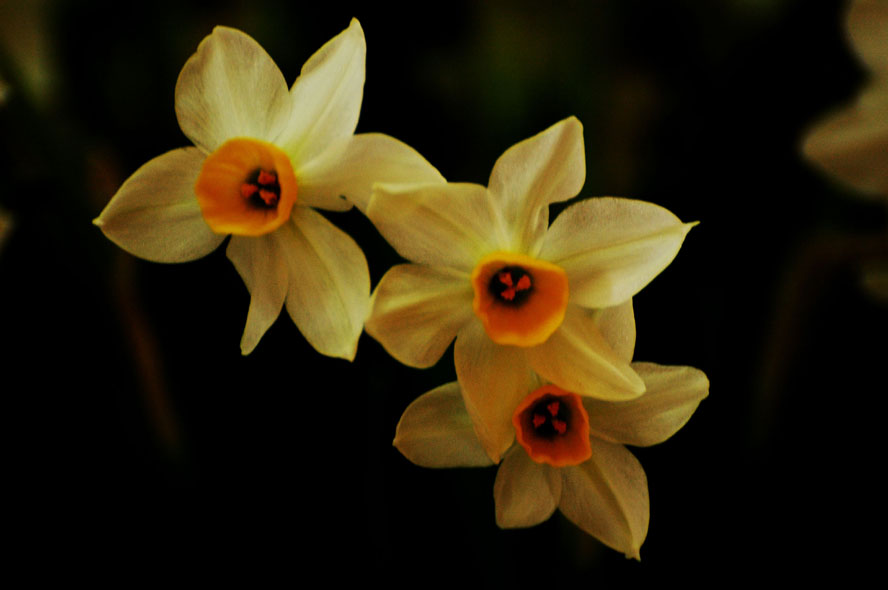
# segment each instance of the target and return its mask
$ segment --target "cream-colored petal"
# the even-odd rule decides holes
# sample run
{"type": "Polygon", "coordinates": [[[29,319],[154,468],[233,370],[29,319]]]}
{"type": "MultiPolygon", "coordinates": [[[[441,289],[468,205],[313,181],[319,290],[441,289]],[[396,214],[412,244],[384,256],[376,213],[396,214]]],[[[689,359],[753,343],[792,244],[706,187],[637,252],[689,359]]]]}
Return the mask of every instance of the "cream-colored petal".
{"type": "Polygon", "coordinates": [[[595,310],[594,316],[599,331],[604,339],[619,358],[628,363],[633,359],[636,336],[636,328],[633,305],[631,299],[625,303],[612,307],[595,310]]]}
{"type": "Polygon", "coordinates": [[[175,107],[180,127],[187,137],[206,152],[212,152],[228,139],[243,136],[272,142],[286,124],[290,114],[290,100],[285,79],[271,58],[255,40],[239,30],[219,26],[201,42],[195,54],[187,61],[180,74],[175,88],[175,107]]]}
{"type": "Polygon", "coordinates": [[[369,275],[366,260],[360,248],[352,238],[310,208],[297,206],[293,209],[291,222],[283,225],[275,234],[286,257],[289,270],[289,285],[285,306],[301,333],[318,352],[330,356],[353,360],[369,307],[369,275]]]}
{"type": "Polygon", "coordinates": [[[458,383],[452,382],[439,387],[419,397],[408,406],[398,423],[393,444],[407,459],[420,466],[437,468],[483,466],[493,465],[476,435],[470,418],[466,410],[458,383]]]}
{"type": "Polygon", "coordinates": [[[227,256],[231,260],[251,294],[250,304],[245,328],[241,342],[241,350],[244,355],[251,353],[267,330],[275,321],[281,312],[288,289],[288,271],[285,254],[281,250],[274,233],[257,237],[232,236],[226,251],[227,256]]]}
{"type": "Polygon", "coordinates": [[[612,401],[632,399],[644,393],[644,383],[625,360],[613,350],[598,328],[596,313],[570,304],[561,327],[543,344],[527,349],[527,357],[533,368],[538,374],[567,391],[583,395],[612,401]]]}
{"type": "Polygon", "coordinates": [[[417,185],[376,185],[367,210],[367,215],[387,241],[405,258],[414,262],[471,272],[480,258],[488,253],[502,249],[502,242],[498,240],[496,231],[498,227],[487,190],[479,185],[462,183],[417,185]]]}
{"type": "Polygon", "coordinates": [[[589,416],[590,428],[594,436],[614,442],[638,446],[648,446],[665,441],[686,424],[702,399],[708,395],[709,381],[703,372],[695,368],[680,366],[662,366],[649,363],[633,363],[633,367],[646,383],[646,394],[633,400],[615,403],[583,398],[583,403],[589,416]]]}
{"type": "Polygon", "coordinates": [[[226,236],[213,233],[203,218],[194,191],[194,186],[205,156],[196,148],[183,148],[168,152],[146,163],[128,178],[94,222],[111,241],[135,256],[157,262],[184,262],[203,257],[217,248],[226,236]]]}
{"type": "Polygon", "coordinates": [[[291,89],[292,113],[286,129],[277,142],[288,153],[298,169],[301,163],[310,161],[332,144],[353,134],[358,121],[362,98],[365,75],[366,44],[362,28],[356,19],[352,19],[348,28],[325,44],[306,62],[291,89]]]}
{"type": "Polygon", "coordinates": [[[867,194],[888,195],[888,82],[879,86],[872,86],[855,102],[817,124],[806,137],[802,149],[806,156],[828,173],[851,186],[867,194]]]}
{"type": "Polygon", "coordinates": [[[649,500],[646,476],[639,462],[625,447],[591,437],[592,457],[581,465],[562,468],[563,481],[561,498],[558,508],[570,520],[583,530],[598,539],[606,545],[632,558],[640,559],[640,548],[646,537],[649,521],[649,500]]]}
{"type": "Polygon", "coordinates": [[[883,0],[856,0],[850,3],[850,8],[847,19],[847,29],[853,45],[855,49],[869,68],[881,74],[888,73],[888,43],[886,43],[886,34],[888,34],[888,3],[883,0]]]}
{"type": "Polygon", "coordinates": [[[589,308],[607,307],[623,303],[643,288],[674,259],[687,233],[694,224],[684,224],[668,210],[650,203],[627,199],[604,197],[584,200],[565,209],[553,223],[546,234],[540,257],[563,267],[568,276],[572,302],[589,308]]]}
{"type": "Polygon", "coordinates": [[[559,503],[562,492],[562,478],[558,469],[546,464],[534,462],[519,445],[515,445],[506,455],[497,472],[494,488],[496,523],[502,528],[516,528],[533,526],[547,520],[552,514],[559,503]]]}
{"type": "Polygon", "coordinates": [[[300,186],[300,197],[308,206],[339,210],[343,208],[342,194],[348,198],[347,204],[354,203],[362,212],[366,212],[374,183],[387,183],[406,184],[446,182],[439,172],[411,147],[387,135],[372,133],[352,136],[339,141],[297,170],[300,186]]]}
{"type": "Polygon", "coordinates": [[[538,251],[540,241],[548,226],[548,205],[553,202],[564,201],[577,195],[585,182],[585,160],[582,124],[574,117],[569,117],[544,131],[509,148],[496,162],[489,180],[489,189],[493,199],[502,214],[508,229],[509,239],[508,249],[534,256],[538,251]]]}
{"type": "Polygon", "coordinates": [[[393,267],[385,274],[374,292],[371,304],[371,312],[365,326],[367,333],[379,341],[393,357],[405,364],[419,368],[430,367],[438,361],[461,328],[473,319],[472,303],[473,291],[468,276],[450,271],[436,269],[422,265],[405,264],[393,267]]]}
{"type": "Polygon", "coordinates": [[[525,358],[523,348],[497,345],[489,339],[480,321],[471,320],[457,335],[454,352],[456,370],[468,412],[472,418],[477,434],[492,460],[498,463],[503,453],[511,446],[514,439],[514,427],[512,423],[512,415],[520,402],[538,383],[525,358]]]}

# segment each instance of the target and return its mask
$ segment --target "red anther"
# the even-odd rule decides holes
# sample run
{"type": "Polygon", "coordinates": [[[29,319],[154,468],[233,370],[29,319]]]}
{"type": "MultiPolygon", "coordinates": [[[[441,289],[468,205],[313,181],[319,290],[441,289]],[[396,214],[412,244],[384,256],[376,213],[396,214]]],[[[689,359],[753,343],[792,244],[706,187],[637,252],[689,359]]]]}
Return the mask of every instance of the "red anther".
{"type": "Polygon", "coordinates": [[[558,401],[555,401],[551,402],[546,406],[548,410],[552,416],[556,416],[557,415],[560,408],[560,402],[558,401]]]}
{"type": "Polygon", "coordinates": [[[534,414],[533,417],[532,421],[535,428],[538,428],[546,422],[546,417],[540,414],[534,414]]]}
{"type": "Polygon", "coordinates": [[[509,287],[499,294],[504,299],[508,301],[513,300],[516,294],[516,289],[509,287]]]}
{"type": "Polygon", "coordinates": [[[256,185],[248,183],[243,183],[240,188],[240,192],[243,198],[247,199],[254,195],[259,189],[256,185]]]}
{"type": "Polygon", "coordinates": [[[529,275],[523,275],[519,280],[516,287],[520,291],[526,290],[531,288],[531,281],[529,275]]]}
{"type": "Polygon", "coordinates": [[[263,189],[259,189],[259,194],[262,199],[266,205],[272,205],[276,204],[279,198],[277,194],[272,191],[267,190],[263,189]]]}
{"type": "Polygon", "coordinates": [[[498,274],[498,280],[505,285],[509,287],[513,287],[513,282],[512,278],[511,273],[507,272],[502,272],[498,274]]]}
{"type": "Polygon", "coordinates": [[[262,185],[269,185],[274,184],[277,180],[277,175],[273,172],[269,172],[264,170],[260,170],[258,177],[258,183],[262,185]]]}
{"type": "Polygon", "coordinates": [[[566,433],[567,428],[567,424],[565,421],[554,419],[552,421],[553,426],[558,433],[562,435],[566,433]]]}

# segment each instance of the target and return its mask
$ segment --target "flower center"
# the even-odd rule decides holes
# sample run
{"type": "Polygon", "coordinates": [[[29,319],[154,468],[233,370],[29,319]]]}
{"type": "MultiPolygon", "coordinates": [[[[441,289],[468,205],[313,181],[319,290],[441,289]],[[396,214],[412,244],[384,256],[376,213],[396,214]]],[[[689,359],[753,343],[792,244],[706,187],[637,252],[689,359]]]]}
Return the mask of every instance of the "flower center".
{"type": "Polygon", "coordinates": [[[259,236],[273,231],[286,222],[296,201],[297,183],[289,158],[282,150],[269,143],[248,138],[235,138],[226,142],[206,158],[195,186],[195,191],[204,219],[215,233],[251,236],[259,236]]]}
{"type": "Polygon", "coordinates": [[[489,288],[490,293],[502,303],[508,305],[521,305],[527,298],[530,294],[532,289],[532,279],[530,274],[524,269],[518,266],[510,266],[502,269],[493,276],[490,281],[489,288]]]}
{"type": "Polygon", "coordinates": [[[528,347],[544,343],[562,323],[566,309],[569,294],[566,273],[559,266],[520,254],[501,252],[496,252],[481,259],[473,271],[471,278],[474,290],[473,310],[482,322],[489,337],[498,344],[528,347]]]}
{"type": "Polygon", "coordinates": [[[591,455],[590,432],[588,416],[579,396],[565,391],[553,385],[546,385],[534,391],[525,398],[513,414],[513,424],[516,430],[516,438],[534,461],[558,466],[575,465],[587,460],[591,455]]]}

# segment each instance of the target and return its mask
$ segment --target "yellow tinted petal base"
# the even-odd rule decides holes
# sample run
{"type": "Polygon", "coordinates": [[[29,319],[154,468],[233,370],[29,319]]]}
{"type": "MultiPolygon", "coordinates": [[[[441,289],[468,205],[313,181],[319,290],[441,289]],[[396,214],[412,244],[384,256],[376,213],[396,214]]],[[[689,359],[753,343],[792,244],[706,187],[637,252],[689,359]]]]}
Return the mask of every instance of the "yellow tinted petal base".
{"type": "Polygon", "coordinates": [[[545,342],[563,321],[569,295],[568,283],[565,271],[556,265],[521,254],[497,252],[484,257],[476,266],[471,277],[474,290],[473,310],[481,321],[489,337],[498,344],[531,347],[545,342]]]}
{"type": "Polygon", "coordinates": [[[266,234],[280,227],[290,216],[292,208],[296,201],[297,183],[289,157],[281,150],[270,143],[248,138],[235,138],[226,142],[206,158],[195,186],[195,191],[204,219],[215,233],[254,236],[266,234]]]}

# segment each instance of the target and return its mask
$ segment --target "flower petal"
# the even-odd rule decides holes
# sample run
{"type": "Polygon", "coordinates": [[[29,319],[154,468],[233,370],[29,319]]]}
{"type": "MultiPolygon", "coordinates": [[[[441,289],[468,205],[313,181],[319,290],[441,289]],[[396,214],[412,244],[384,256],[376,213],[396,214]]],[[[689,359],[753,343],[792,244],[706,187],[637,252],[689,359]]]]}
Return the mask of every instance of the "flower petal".
{"type": "Polygon", "coordinates": [[[636,337],[636,327],[632,299],[624,303],[616,306],[595,310],[595,318],[598,329],[605,340],[610,346],[619,359],[629,362],[633,359],[636,337]]]}
{"type": "Polygon", "coordinates": [[[703,372],[691,367],[675,366],[661,366],[649,363],[634,363],[633,367],[644,380],[647,387],[645,394],[633,400],[617,403],[612,403],[586,398],[582,400],[589,416],[589,422],[593,435],[614,442],[639,446],[648,446],[665,441],[686,424],[702,399],[708,395],[709,381],[703,372]]]}
{"type": "Polygon", "coordinates": [[[241,342],[241,350],[244,355],[251,353],[267,330],[275,321],[280,314],[288,290],[288,272],[285,256],[273,234],[253,238],[233,235],[225,252],[244,281],[251,295],[245,330],[241,342]]]}
{"type": "Polygon", "coordinates": [[[356,127],[360,112],[365,74],[366,44],[362,28],[356,19],[352,19],[348,28],[321,47],[305,64],[290,91],[293,110],[286,129],[281,135],[278,143],[288,152],[294,162],[294,167],[300,168],[300,163],[308,162],[334,142],[352,135],[356,127]]]}
{"type": "Polygon", "coordinates": [[[515,435],[512,420],[512,415],[522,399],[537,386],[538,381],[530,369],[524,356],[524,349],[497,345],[488,338],[480,322],[471,320],[457,335],[454,353],[455,367],[468,412],[472,419],[479,437],[492,460],[497,463],[512,443],[515,435]]]}
{"type": "Polygon", "coordinates": [[[557,469],[549,465],[534,462],[521,447],[516,445],[505,457],[497,472],[494,488],[496,523],[502,528],[516,528],[533,526],[546,520],[551,516],[559,502],[561,496],[562,478],[557,469]]]}
{"type": "Polygon", "coordinates": [[[592,308],[613,306],[624,302],[644,287],[674,259],[687,233],[694,224],[684,224],[667,209],[641,201],[607,197],[584,200],[565,209],[553,223],[546,234],[540,257],[562,266],[569,275],[572,302],[592,308]]]}
{"type": "Polygon", "coordinates": [[[322,354],[353,360],[369,307],[369,274],[366,261],[362,251],[352,238],[310,208],[295,206],[292,213],[292,223],[285,224],[275,234],[285,255],[289,269],[289,286],[285,307],[302,334],[315,349],[322,354]]]}
{"type": "Polygon", "coordinates": [[[300,197],[308,206],[337,210],[345,208],[354,203],[362,212],[366,212],[374,182],[406,184],[445,182],[439,172],[411,147],[387,135],[373,133],[356,135],[340,141],[343,145],[333,145],[299,169],[300,187],[300,197]],[[340,195],[345,195],[349,200],[344,202],[340,195]]]}
{"type": "Polygon", "coordinates": [[[806,156],[828,173],[864,193],[871,194],[888,195],[888,116],[888,85],[872,86],[853,104],[826,119],[813,128],[806,138],[802,148],[806,156]]]}
{"type": "Polygon", "coordinates": [[[563,481],[561,499],[558,507],[565,516],[579,527],[605,544],[629,557],[640,559],[640,548],[646,536],[649,522],[649,502],[647,482],[643,469],[635,457],[623,446],[599,440],[591,437],[592,457],[581,465],[562,468],[563,481]]]}
{"type": "Polygon", "coordinates": [[[598,319],[596,313],[574,306],[569,306],[564,321],[559,329],[543,344],[527,349],[527,358],[538,374],[567,391],[610,401],[633,399],[644,393],[644,383],[621,356],[616,353],[602,335],[597,325],[598,319]]]}
{"type": "Polygon", "coordinates": [[[455,467],[487,466],[493,464],[476,435],[470,418],[466,410],[458,383],[452,382],[439,387],[422,395],[408,406],[398,423],[393,444],[407,459],[420,466],[437,468],[455,467]]]}
{"type": "Polygon", "coordinates": [[[495,231],[498,225],[487,190],[479,185],[464,183],[401,185],[376,185],[367,210],[367,215],[383,236],[404,258],[416,262],[471,272],[480,258],[485,254],[499,249],[495,231]]]}
{"type": "Polygon", "coordinates": [[[544,131],[509,148],[496,162],[489,180],[489,189],[493,199],[505,218],[510,240],[507,248],[533,256],[537,253],[540,240],[545,233],[548,225],[548,207],[550,203],[570,199],[578,194],[585,182],[585,160],[582,124],[574,117],[569,117],[544,131]]]}
{"type": "Polygon", "coordinates": [[[285,79],[271,58],[255,40],[239,30],[219,26],[201,42],[195,54],[187,61],[180,74],[175,88],[175,107],[180,127],[187,137],[206,152],[212,152],[226,140],[237,137],[248,137],[272,142],[290,117],[290,100],[285,79]]]}
{"type": "Polygon", "coordinates": [[[391,355],[401,362],[410,366],[420,368],[430,367],[439,360],[462,327],[472,319],[472,290],[467,276],[422,265],[405,264],[393,267],[383,277],[374,293],[371,305],[372,311],[366,323],[366,331],[381,343],[391,355]]]}
{"type": "Polygon", "coordinates": [[[183,262],[201,258],[216,249],[226,236],[213,233],[203,218],[194,191],[194,185],[200,171],[204,156],[197,148],[183,148],[168,152],[149,161],[128,178],[94,222],[111,241],[135,256],[157,262],[183,262]]]}
{"type": "Polygon", "coordinates": [[[858,0],[851,3],[847,19],[847,29],[854,47],[868,67],[875,71],[879,76],[888,73],[888,46],[885,42],[885,34],[888,29],[888,4],[883,1],[858,0]]]}

